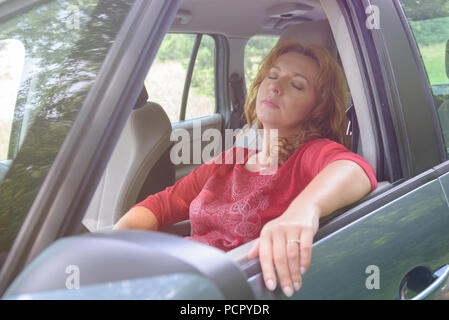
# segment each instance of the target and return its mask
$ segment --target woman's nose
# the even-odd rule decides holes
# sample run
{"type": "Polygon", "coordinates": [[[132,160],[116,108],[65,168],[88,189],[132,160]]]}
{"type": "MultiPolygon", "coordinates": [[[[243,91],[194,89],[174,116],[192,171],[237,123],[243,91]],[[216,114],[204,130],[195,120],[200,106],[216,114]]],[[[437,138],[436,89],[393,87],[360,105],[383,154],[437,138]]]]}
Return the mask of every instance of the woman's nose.
{"type": "Polygon", "coordinates": [[[271,83],[270,87],[270,91],[277,96],[279,96],[282,92],[281,86],[279,82],[280,81],[273,81],[275,82],[271,83]]]}

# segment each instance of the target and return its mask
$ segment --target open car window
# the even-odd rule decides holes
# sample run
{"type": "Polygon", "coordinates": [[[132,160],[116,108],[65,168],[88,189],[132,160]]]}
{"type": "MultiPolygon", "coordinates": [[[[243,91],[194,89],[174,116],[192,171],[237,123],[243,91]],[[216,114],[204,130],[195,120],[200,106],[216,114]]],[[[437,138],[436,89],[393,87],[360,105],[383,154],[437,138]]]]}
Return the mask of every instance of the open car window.
{"type": "Polygon", "coordinates": [[[1,145],[1,169],[4,178],[0,181],[0,254],[4,255],[8,252],[48,173],[91,88],[111,46],[134,0],[117,1],[115,5],[102,1],[83,0],[79,1],[68,0],[64,1],[47,1],[0,22],[0,65],[9,64],[8,69],[3,69],[0,80],[18,90],[4,91],[2,86],[2,100],[9,103],[1,106],[2,122],[0,131],[1,145]]]}
{"type": "Polygon", "coordinates": [[[421,57],[427,76],[428,83],[432,93],[434,101],[434,105],[437,110],[444,140],[444,149],[447,155],[449,155],[449,2],[441,2],[427,3],[424,5],[418,5],[417,2],[408,0],[401,0],[404,10],[420,53],[421,57]]]}

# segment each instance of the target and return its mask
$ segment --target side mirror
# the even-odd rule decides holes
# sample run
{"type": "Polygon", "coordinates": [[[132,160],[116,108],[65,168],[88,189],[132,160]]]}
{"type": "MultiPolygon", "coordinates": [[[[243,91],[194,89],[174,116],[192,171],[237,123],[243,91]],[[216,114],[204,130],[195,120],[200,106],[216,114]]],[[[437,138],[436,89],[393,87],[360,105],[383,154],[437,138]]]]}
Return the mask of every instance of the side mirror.
{"type": "Polygon", "coordinates": [[[3,298],[16,299],[23,295],[36,299],[70,299],[74,291],[69,289],[84,289],[75,296],[81,299],[90,299],[99,293],[102,298],[115,300],[123,295],[110,288],[122,288],[121,282],[128,281],[130,293],[126,293],[127,298],[140,298],[148,295],[168,299],[183,297],[194,299],[196,294],[200,296],[211,294],[222,296],[226,299],[239,300],[251,300],[255,298],[254,293],[241,269],[222,251],[198,242],[158,232],[131,230],[90,233],[72,237],[62,238],[52,244],[27,266],[9,287],[3,298]],[[148,288],[143,291],[139,283],[148,288]],[[144,293],[149,287],[151,292],[144,293]],[[171,288],[167,291],[164,287],[171,288]]]}

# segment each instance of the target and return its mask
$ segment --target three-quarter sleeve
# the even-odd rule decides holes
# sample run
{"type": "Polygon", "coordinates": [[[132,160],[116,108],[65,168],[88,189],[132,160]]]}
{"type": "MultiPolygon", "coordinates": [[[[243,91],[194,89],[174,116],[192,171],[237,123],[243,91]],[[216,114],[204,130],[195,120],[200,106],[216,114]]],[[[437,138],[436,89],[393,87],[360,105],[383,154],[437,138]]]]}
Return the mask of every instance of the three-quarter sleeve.
{"type": "Polygon", "coordinates": [[[333,141],[326,139],[319,139],[309,144],[309,145],[305,150],[301,162],[301,169],[304,175],[308,175],[312,179],[329,164],[338,160],[349,160],[358,164],[364,171],[368,177],[371,183],[371,192],[377,188],[377,181],[375,172],[371,165],[362,157],[350,151],[342,145],[333,141]]]}
{"type": "Polygon", "coordinates": [[[155,216],[158,221],[160,229],[178,222],[186,220],[189,218],[189,210],[190,204],[201,191],[208,177],[211,175],[215,165],[212,163],[208,163],[196,168],[188,175],[181,179],[175,184],[158,193],[149,196],[144,200],[136,204],[132,208],[141,206],[150,210],[155,216]]]}

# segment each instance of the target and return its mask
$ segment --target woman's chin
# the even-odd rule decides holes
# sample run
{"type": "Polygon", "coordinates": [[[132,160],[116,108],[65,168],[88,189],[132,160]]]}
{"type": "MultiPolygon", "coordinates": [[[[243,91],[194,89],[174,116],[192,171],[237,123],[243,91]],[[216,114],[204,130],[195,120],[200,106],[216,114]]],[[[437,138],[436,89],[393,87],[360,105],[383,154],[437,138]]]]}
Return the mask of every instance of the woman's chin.
{"type": "Polygon", "coordinates": [[[275,112],[272,112],[264,110],[258,110],[257,113],[257,117],[261,123],[262,122],[264,125],[265,128],[266,126],[267,125],[268,125],[277,127],[281,122],[278,116],[275,112]]]}

